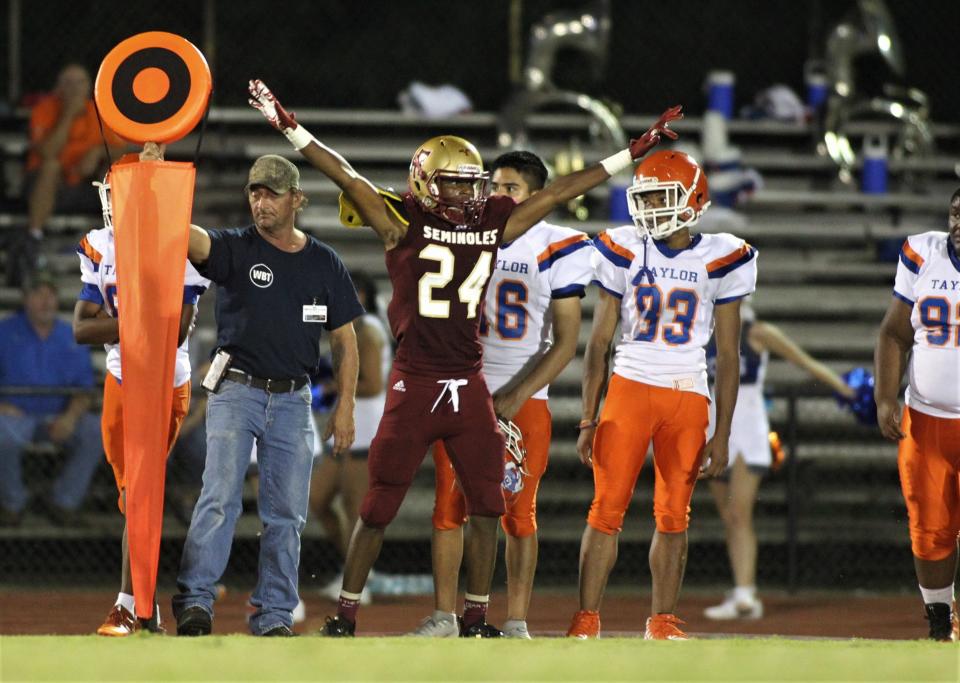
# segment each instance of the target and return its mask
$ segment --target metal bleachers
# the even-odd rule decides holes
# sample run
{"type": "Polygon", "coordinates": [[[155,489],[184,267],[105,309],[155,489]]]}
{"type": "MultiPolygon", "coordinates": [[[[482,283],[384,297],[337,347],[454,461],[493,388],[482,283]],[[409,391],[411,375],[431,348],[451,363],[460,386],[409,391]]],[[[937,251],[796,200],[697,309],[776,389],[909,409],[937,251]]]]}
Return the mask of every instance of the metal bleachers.
{"type": "MultiPolygon", "coordinates": [[[[731,141],[742,149],[742,164],[761,172],[765,185],[732,212],[717,208],[710,229],[734,231],[760,249],[760,281],[754,304],[759,318],[778,324],[811,353],[838,371],[871,363],[876,331],[888,302],[896,263],[881,259],[885,245],[910,233],[943,228],[949,196],[958,184],[952,155],[960,141],[960,126],[935,126],[942,154],[919,162],[890,160],[891,193],[868,196],[835,180],[835,168],[815,151],[812,127],[764,121],[733,121],[729,130],[731,141]]],[[[799,437],[794,454],[817,483],[803,498],[800,541],[814,540],[829,532],[904,542],[905,533],[897,515],[887,513],[903,506],[888,480],[895,475],[895,448],[881,441],[875,429],[858,425],[827,396],[787,363],[772,359],[768,379],[771,421],[778,431],[794,427],[799,437]],[[857,480],[864,468],[878,471],[879,477],[857,480]],[[796,401],[797,424],[790,425],[791,401],[796,401]],[[837,531],[836,515],[850,520],[837,531]],[[876,509],[884,515],[862,514],[876,509]]],[[[496,116],[480,112],[453,119],[426,122],[393,112],[298,110],[298,119],[377,184],[404,188],[409,156],[421,140],[442,132],[459,132],[477,142],[485,160],[496,156],[496,116]]],[[[209,227],[247,224],[249,213],[241,192],[250,162],[262,153],[280,153],[300,162],[298,154],[252,110],[212,110],[199,162],[194,222],[209,227]]],[[[588,338],[595,293],[585,298],[580,352],[551,388],[554,434],[551,466],[541,490],[541,508],[550,512],[540,537],[569,542],[579,537],[592,490],[589,472],[576,459],[574,426],[580,417],[579,390],[583,348],[588,338]]],[[[303,183],[311,202],[298,224],[337,250],[349,267],[369,270],[380,280],[385,300],[391,296],[380,244],[370,230],[346,230],[337,223],[336,186],[301,163],[303,183]]],[[[57,216],[48,227],[47,251],[51,266],[63,280],[61,310],[67,316],[77,287],[76,260],[71,248],[84,231],[100,223],[95,216],[57,216]]],[[[549,160],[574,137],[589,140],[587,119],[577,115],[535,115],[529,125],[539,153],[549,160]]],[[[427,470],[390,533],[394,538],[427,537],[432,481],[427,470]]],[[[782,543],[785,538],[786,481],[761,489],[758,528],[761,542],[782,543]]],[[[638,488],[625,540],[650,538],[652,485],[646,477],[638,488]]],[[[593,233],[605,228],[610,188],[597,188],[586,198],[591,220],[581,223],[561,213],[552,220],[593,233]]],[[[691,541],[722,539],[721,522],[711,513],[706,487],[699,487],[694,502],[698,522],[691,528],[691,541]]],[[[7,132],[0,140],[6,172],[25,148],[7,132]]],[[[170,147],[168,159],[191,159],[197,142],[194,134],[170,147]]],[[[0,235],[22,227],[25,219],[20,209],[0,214],[0,235]]],[[[692,116],[676,125],[685,142],[697,142],[701,121],[692,116]]],[[[19,291],[0,288],[0,308],[10,310],[19,301],[19,291]]],[[[625,130],[643,130],[653,116],[628,116],[623,119],[625,130]]],[[[582,147],[588,163],[605,155],[585,142],[582,147]]],[[[212,326],[211,303],[204,303],[202,325],[212,326]]],[[[853,136],[873,131],[882,124],[864,124],[853,136]]],[[[256,521],[249,520],[249,533],[256,534],[256,521]]],[[[320,533],[313,520],[306,533],[320,533]]]]}

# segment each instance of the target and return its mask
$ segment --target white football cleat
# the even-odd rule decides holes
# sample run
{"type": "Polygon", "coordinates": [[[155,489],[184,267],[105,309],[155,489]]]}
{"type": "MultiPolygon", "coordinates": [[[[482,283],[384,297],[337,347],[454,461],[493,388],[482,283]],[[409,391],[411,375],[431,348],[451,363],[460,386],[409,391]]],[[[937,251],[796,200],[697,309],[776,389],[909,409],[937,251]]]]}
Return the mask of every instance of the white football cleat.
{"type": "Polygon", "coordinates": [[[432,637],[437,638],[452,637],[454,638],[459,637],[460,633],[458,622],[455,614],[452,614],[436,611],[431,616],[424,619],[416,629],[407,635],[418,637],[432,637]]]}
{"type": "Polygon", "coordinates": [[[504,623],[502,632],[504,637],[508,638],[525,639],[532,639],[528,629],[526,621],[522,620],[509,620],[504,623]]]}
{"type": "Polygon", "coordinates": [[[724,601],[717,605],[709,607],[704,610],[704,615],[711,620],[760,619],[763,615],[763,604],[759,599],[755,598],[745,602],[734,599],[732,593],[728,593],[724,601]]]}

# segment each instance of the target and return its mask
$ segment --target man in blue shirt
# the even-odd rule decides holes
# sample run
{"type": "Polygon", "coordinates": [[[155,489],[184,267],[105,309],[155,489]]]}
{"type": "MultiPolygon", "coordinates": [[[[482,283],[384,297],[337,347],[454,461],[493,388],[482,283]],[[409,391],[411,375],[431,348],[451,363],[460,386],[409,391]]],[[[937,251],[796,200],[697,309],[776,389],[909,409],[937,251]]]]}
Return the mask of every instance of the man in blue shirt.
{"type": "Polygon", "coordinates": [[[348,272],[335,251],[295,227],[295,215],[305,204],[297,168],[284,158],[269,154],[253,163],[245,190],[255,224],[243,229],[208,231],[192,225],[187,256],[201,274],[217,284],[218,350],[230,354],[230,365],[220,384],[209,397],[206,412],[207,456],[202,488],[186,539],[173,603],[178,635],[199,636],[211,633],[216,584],[226,568],[236,522],[241,510],[243,484],[253,444],[257,444],[259,476],[258,509],[264,528],[260,541],[259,578],[250,600],[255,611],[248,622],[254,635],[291,636],[293,610],[296,606],[301,533],[306,521],[314,444],[309,376],[318,367],[321,329],[328,333],[339,395],[323,438],[334,437],[334,454],[346,453],[354,439],[354,404],[360,357],[352,321],[364,314],[348,272]]]}
{"type": "Polygon", "coordinates": [[[0,321],[0,386],[6,390],[0,396],[0,524],[10,526],[18,524],[30,497],[22,479],[21,462],[24,450],[33,441],[46,440],[63,447],[67,459],[42,507],[54,521],[63,524],[72,521],[86,494],[91,478],[102,458],[102,446],[98,418],[89,412],[90,396],[89,392],[28,394],[10,391],[15,387],[92,389],[94,381],[90,352],[74,342],[71,326],[57,318],[58,301],[55,283],[48,275],[41,273],[32,280],[25,291],[23,311],[0,321]]]}

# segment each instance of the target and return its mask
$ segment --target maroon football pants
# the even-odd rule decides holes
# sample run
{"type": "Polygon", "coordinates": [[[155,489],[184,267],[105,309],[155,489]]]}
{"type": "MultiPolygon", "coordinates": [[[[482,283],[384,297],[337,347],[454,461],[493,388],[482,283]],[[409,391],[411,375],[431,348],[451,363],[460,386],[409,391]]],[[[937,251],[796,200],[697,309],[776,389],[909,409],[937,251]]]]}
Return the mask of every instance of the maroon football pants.
{"type": "Polygon", "coordinates": [[[368,465],[370,485],[360,511],[361,520],[369,527],[384,528],[393,520],[429,447],[436,441],[442,441],[449,455],[464,493],[468,515],[497,517],[505,513],[502,492],[504,439],[498,428],[490,393],[480,373],[455,377],[429,377],[410,374],[394,369],[389,376],[385,411],[369,450],[368,465]]]}

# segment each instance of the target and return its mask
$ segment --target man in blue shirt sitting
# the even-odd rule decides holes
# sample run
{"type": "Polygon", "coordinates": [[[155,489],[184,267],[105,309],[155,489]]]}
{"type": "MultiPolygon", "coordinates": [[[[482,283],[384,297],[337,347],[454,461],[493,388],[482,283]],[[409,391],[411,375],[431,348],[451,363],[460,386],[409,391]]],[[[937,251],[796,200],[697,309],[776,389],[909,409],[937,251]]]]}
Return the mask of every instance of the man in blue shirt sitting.
{"type": "Polygon", "coordinates": [[[0,389],[4,390],[0,395],[0,526],[18,525],[30,498],[23,481],[21,463],[25,447],[36,441],[48,441],[63,447],[66,460],[47,498],[39,502],[41,508],[58,524],[68,524],[76,519],[76,512],[85,497],[92,476],[102,459],[102,446],[98,418],[89,412],[90,394],[85,391],[78,393],[15,393],[12,387],[92,389],[94,380],[90,352],[76,344],[69,324],[57,318],[57,288],[49,275],[40,272],[25,289],[23,310],[0,321],[0,389]]]}

